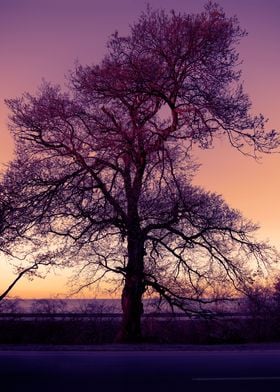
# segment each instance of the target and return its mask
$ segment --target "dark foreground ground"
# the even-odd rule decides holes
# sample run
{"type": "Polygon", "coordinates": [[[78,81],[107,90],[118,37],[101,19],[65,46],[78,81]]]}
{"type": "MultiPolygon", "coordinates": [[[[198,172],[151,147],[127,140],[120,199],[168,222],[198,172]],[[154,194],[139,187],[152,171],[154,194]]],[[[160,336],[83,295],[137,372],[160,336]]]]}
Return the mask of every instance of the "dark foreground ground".
{"type": "Polygon", "coordinates": [[[145,345],[143,346],[91,346],[75,347],[75,352],[69,347],[56,346],[55,352],[52,347],[17,346],[2,346],[0,353],[0,377],[1,391],[30,391],[58,391],[62,392],[81,391],[143,392],[150,391],[217,391],[280,391],[280,345],[212,346],[181,346],[145,345]]]}
{"type": "MultiPolygon", "coordinates": [[[[74,345],[113,344],[120,326],[121,318],[108,316],[104,314],[46,314],[0,314],[0,344],[16,344],[20,345],[33,344],[74,345]]],[[[233,344],[259,342],[280,342],[280,318],[270,317],[225,317],[213,319],[183,319],[171,316],[162,318],[162,317],[143,317],[142,328],[145,343],[162,344],[233,344]]]]}

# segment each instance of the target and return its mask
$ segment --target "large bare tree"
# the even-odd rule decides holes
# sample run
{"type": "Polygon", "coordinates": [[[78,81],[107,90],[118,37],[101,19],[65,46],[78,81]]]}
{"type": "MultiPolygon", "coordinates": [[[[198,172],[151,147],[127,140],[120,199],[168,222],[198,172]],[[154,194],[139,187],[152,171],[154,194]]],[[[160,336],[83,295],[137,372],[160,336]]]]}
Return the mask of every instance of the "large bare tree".
{"type": "Polygon", "coordinates": [[[244,153],[252,155],[273,150],[278,146],[278,135],[275,131],[265,132],[263,116],[250,117],[250,102],[239,82],[238,57],[236,46],[245,33],[240,27],[236,18],[228,18],[218,6],[208,3],[202,13],[194,15],[171,13],[148,9],[131,28],[130,36],[121,37],[115,32],[108,44],[108,53],[99,65],[85,66],[78,65],[69,78],[67,91],[45,82],[35,95],[26,94],[20,98],[7,101],[12,112],[11,127],[17,145],[17,158],[11,165],[2,183],[16,196],[12,197],[14,216],[19,231],[23,230],[28,240],[50,246],[48,255],[54,264],[77,265],[82,286],[90,286],[106,275],[118,274],[123,284],[122,297],[123,321],[118,337],[118,341],[134,341],[141,338],[142,299],[145,292],[157,293],[171,305],[179,307],[189,314],[202,312],[209,301],[213,300],[216,287],[243,291],[252,277],[252,271],[271,257],[270,250],[266,244],[254,241],[251,236],[256,227],[226,205],[220,196],[208,193],[190,184],[195,171],[191,155],[194,144],[203,149],[211,147],[215,137],[224,136],[230,144],[244,153]]]}

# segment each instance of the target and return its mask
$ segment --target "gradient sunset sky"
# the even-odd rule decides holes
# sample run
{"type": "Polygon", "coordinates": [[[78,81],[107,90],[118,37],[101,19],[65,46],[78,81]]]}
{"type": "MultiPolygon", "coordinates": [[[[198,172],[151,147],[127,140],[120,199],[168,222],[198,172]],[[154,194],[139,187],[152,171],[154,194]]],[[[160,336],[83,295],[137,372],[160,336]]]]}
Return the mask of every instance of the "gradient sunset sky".
{"type": "MultiPolygon", "coordinates": [[[[73,66],[76,59],[83,64],[98,63],[106,52],[106,42],[110,34],[117,30],[124,35],[128,32],[129,24],[135,21],[148,2],[144,0],[0,0],[0,161],[3,171],[6,163],[12,158],[13,143],[7,129],[8,113],[3,99],[19,96],[26,91],[33,93],[44,78],[53,82],[64,83],[64,76],[73,66]]],[[[269,239],[271,243],[280,249],[280,174],[280,154],[263,156],[261,163],[257,163],[252,159],[243,156],[222,141],[217,141],[214,149],[197,153],[198,160],[202,165],[194,181],[206,189],[222,194],[231,207],[237,208],[248,218],[261,225],[258,238],[269,239]]],[[[267,128],[280,129],[280,0],[218,0],[228,16],[237,15],[241,25],[248,33],[239,46],[242,74],[245,89],[251,98],[253,114],[263,113],[268,119],[267,128]]],[[[45,280],[37,279],[30,282],[26,279],[19,283],[11,294],[27,298],[38,297],[46,297],[65,292],[66,273],[60,271],[49,275],[45,280]]],[[[200,12],[205,4],[205,0],[150,0],[149,4],[154,8],[190,12],[200,12]]],[[[0,266],[0,290],[2,292],[12,278],[11,270],[2,256],[0,266]]]]}

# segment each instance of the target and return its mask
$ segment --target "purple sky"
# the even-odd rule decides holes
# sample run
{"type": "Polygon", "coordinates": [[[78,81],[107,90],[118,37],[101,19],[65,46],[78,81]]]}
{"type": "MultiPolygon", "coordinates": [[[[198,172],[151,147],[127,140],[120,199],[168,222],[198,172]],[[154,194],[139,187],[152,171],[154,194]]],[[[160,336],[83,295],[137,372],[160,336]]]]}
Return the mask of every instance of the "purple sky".
{"type": "MultiPolygon", "coordinates": [[[[12,145],[7,129],[7,111],[2,100],[20,95],[25,91],[34,92],[43,78],[55,82],[63,83],[64,76],[72,67],[77,58],[82,64],[98,62],[106,52],[106,42],[110,34],[117,30],[122,34],[126,34],[130,23],[134,22],[146,5],[148,1],[122,0],[0,0],[0,46],[1,50],[0,75],[0,162],[4,163],[11,159],[12,145]]],[[[245,216],[261,224],[260,237],[268,238],[280,248],[279,222],[280,218],[280,178],[279,174],[280,156],[266,156],[260,165],[230,149],[224,143],[218,142],[216,148],[208,152],[198,153],[199,161],[203,164],[195,181],[208,189],[222,194],[232,207],[240,209],[245,216]]],[[[280,81],[280,0],[218,0],[228,15],[237,15],[241,24],[249,33],[240,46],[240,55],[244,62],[242,66],[245,88],[253,101],[253,112],[257,113],[261,112],[270,119],[267,127],[280,129],[280,112],[279,103],[280,81]]],[[[52,292],[50,284],[57,289],[63,279],[58,277],[32,283],[20,284],[15,292],[26,296],[47,295],[52,292]]],[[[150,0],[150,6],[189,12],[201,12],[205,0],[150,0]]],[[[0,281],[0,287],[5,286],[5,282],[0,281]]]]}

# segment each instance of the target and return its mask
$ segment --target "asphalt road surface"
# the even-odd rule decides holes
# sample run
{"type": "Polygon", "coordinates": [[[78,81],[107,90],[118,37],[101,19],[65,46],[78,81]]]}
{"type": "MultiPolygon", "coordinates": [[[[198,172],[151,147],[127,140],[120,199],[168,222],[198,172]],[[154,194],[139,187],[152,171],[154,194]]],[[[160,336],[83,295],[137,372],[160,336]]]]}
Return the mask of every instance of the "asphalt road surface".
{"type": "Polygon", "coordinates": [[[0,391],[33,392],[57,391],[64,392],[79,391],[118,392],[179,391],[227,391],[263,391],[267,392],[280,391],[280,350],[265,350],[217,351],[88,351],[84,352],[76,351],[0,351],[0,391]]]}

